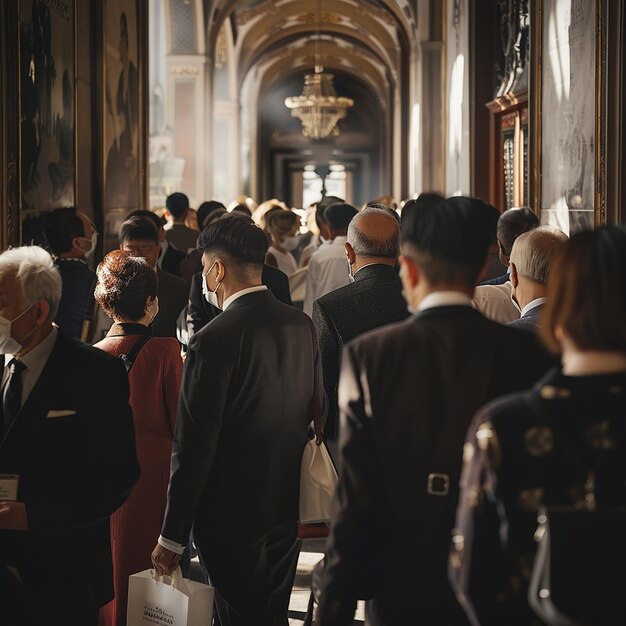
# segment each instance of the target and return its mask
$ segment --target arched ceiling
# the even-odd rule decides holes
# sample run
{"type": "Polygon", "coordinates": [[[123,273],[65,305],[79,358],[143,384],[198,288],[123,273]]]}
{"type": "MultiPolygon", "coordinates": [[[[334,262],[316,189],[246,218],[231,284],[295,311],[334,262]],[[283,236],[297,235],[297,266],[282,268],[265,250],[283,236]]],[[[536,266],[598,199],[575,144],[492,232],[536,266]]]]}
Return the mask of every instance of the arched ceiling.
{"type": "Polygon", "coordinates": [[[251,72],[271,82],[281,75],[294,73],[315,65],[315,51],[319,49],[321,62],[328,71],[340,71],[358,77],[375,90],[385,90],[394,86],[403,74],[415,39],[416,25],[413,4],[408,0],[320,0],[319,37],[317,12],[318,0],[215,0],[207,2],[209,49],[214,48],[221,27],[231,28],[234,41],[239,88],[251,72]]]}

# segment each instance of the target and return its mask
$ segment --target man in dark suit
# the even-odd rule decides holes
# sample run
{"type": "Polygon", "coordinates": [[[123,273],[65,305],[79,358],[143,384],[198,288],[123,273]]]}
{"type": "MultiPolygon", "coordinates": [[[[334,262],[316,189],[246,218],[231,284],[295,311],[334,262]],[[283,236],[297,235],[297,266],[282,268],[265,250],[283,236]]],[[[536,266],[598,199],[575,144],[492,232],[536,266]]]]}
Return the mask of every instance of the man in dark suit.
{"type": "MultiPolygon", "coordinates": [[[[221,311],[207,301],[204,295],[202,286],[204,279],[200,271],[192,277],[192,282],[189,294],[189,298],[185,316],[189,339],[221,312],[221,311]]],[[[288,305],[292,305],[289,289],[289,282],[285,273],[264,263],[261,277],[262,283],[267,286],[276,299],[288,305]]]]}
{"type": "Polygon", "coordinates": [[[511,279],[513,297],[519,306],[522,314],[519,319],[508,322],[508,326],[532,332],[538,332],[541,313],[545,305],[547,290],[547,281],[552,263],[563,245],[567,242],[568,238],[563,231],[547,226],[534,229],[519,236],[513,245],[510,259],[511,279]]]}
{"type": "Polygon", "coordinates": [[[61,296],[61,278],[47,252],[35,246],[13,249],[0,255],[0,315],[4,321],[0,335],[2,375],[0,433],[0,623],[9,626],[28,626],[54,624],[85,626],[97,624],[99,608],[113,598],[112,568],[108,517],[126,500],[139,475],[131,411],[128,404],[129,390],[126,372],[121,361],[68,337],[52,324],[61,296]]]}
{"type": "Polygon", "coordinates": [[[184,193],[177,192],[169,195],[166,199],[166,207],[171,219],[166,225],[165,230],[165,236],[169,243],[185,253],[195,248],[199,231],[188,227],[185,223],[190,210],[188,197],[184,193]]]}
{"type": "Polygon", "coordinates": [[[152,211],[148,210],[134,210],[126,216],[126,221],[135,218],[141,218],[148,219],[154,226],[157,231],[161,248],[158,258],[157,267],[176,276],[181,276],[180,264],[186,257],[186,253],[177,249],[176,247],[169,243],[165,237],[164,223],[162,218],[152,211]]]}
{"type": "MultiPolygon", "coordinates": [[[[539,225],[539,221],[537,216],[529,207],[523,207],[509,209],[501,214],[498,220],[496,230],[496,236],[500,261],[508,268],[510,260],[510,256],[513,244],[516,238],[523,233],[539,225]]],[[[480,285],[501,285],[506,283],[509,279],[509,269],[506,273],[493,279],[483,281],[480,285]]]]}
{"type": "Polygon", "coordinates": [[[55,264],[62,276],[62,296],[55,322],[66,335],[78,339],[82,339],[84,322],[92,319],[94,310],[93,292],[95,281],[95,274],[87,263],[96,248],[98,234],[88,216],[72,207],[61,207],[45,216],[44,231],[49,247],[55,257],[55,264]]]}
{"type": "Polygon", "coordinates": [[[306,440],[315,390],[318,403],[323,401],[321,371],[312,324],[302,312],[278,302],[261,281],[262,264],[268,247],[267,236],[247,219],[224,219],[211,224],[201,234],[198,245],[203,254],[205,295],[222,312],[190,340],[184,372],[172,456],[172,465],[166,513],[159,542],[152,555],[156,570],[169,574],[177,564],[193,523],[195,542],[208,575],[216,590],[216,605],[222,626],[286,625],[289,599],[296,569],[299,546],[297,534],[300,465],[306,440]]]}
{"type": "Polygon", "coordinates": [[[176,323],[179,315],[186,305],[189,290],[186,282],[181,278],[158,268],[157,261],[160,251],[158,235],[151,222],[146,219],[134,217],[122,224],[119,235],[120,249],[130,252],[137,256],[145,258],[150,265],[156,269],[158,278],[158,289],[159,311],[151,325],[151,331],[154,336],[169,337],[176,337],[176,323]]]}
{"type": "Polygon", "coordinates": [[[414,624],[454,626],[467,623],[447,580],[447,564],[466,429],[478,407],[498,395],[528,387],[549,366],[549,359],[532,337],[488,320],[470,306],[474,285],[485,263],[495,221],[494,209],[475,199],[456,197],[417,207],[411,201],[403,208],[401,274],[405,296],[413,317],[354,339],[344,350],[339,387],[340,423],[339,479],[323,576],[319,613],[319,626],[351,624],[357,599],[367,599],[368,620],[373,626],[414,624]]]}
{"type": "Polygon", "coordinates": [[[349,225],[345,250],[353,283],[328,293],[313,303],[313,322],[317,333],[324,377],[324,388],[329,401],[329,411],[325,429],[325,437],[333,441],[337,438],[338,415],[337,394],[341,349],[350,340],[372,329],[406,319],[409,315],[405,299],[402,294],[402,285],[395,267],[399,253],[399,222],[388,211],[378,208],[367,208],[352,219],[349,225]]]}

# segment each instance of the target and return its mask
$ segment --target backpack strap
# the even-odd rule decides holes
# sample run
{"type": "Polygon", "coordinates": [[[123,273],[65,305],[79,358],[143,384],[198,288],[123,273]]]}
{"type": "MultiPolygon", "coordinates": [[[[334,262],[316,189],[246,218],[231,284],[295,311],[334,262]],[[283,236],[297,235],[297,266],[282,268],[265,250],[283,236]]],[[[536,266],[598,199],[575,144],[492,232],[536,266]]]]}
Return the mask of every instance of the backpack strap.
{"type": "Polygon", "coordinates": [[[145,335],[141,335],[137,341],[136,341],[128,354],[121,354],[119,357],[125,365],[126,370],[127,374],[130,370],[138,354],[142,348],[153,335],[147,334],[145,335]]]}

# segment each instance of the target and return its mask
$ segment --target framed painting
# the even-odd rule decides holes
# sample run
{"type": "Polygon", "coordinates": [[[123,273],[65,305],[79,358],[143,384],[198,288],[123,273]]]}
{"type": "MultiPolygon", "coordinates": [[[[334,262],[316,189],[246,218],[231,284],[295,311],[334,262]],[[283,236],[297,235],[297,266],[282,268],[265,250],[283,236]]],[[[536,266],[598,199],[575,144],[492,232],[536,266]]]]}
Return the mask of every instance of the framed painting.
{"type": "Polygon", "coordinates": [[[69,206],[75,203],[76,176],[75,159],[76,150],[75,85],[76,70],[75,53],[75,0],[18,0],[19,94],[20,123],[19,128],[19,197],[24,243],[31,239],[29,234],[34,220],[41,214],[59,206],[69,206]]]}
{"type": "Polygon", "coordinates": [[[146,27],[143,3],[133,0],[104,0],[103,19],[104,67],[103,84],[103,202],[105,221],[105,234],[107,238],[115,237],[124,216],[132,210],[144,207],[146,194],[145,160],[146,150],[144,138],[145,120],[143,89],[145,80],[142,59],[145,53],[146,27]]]}
{"type": "Polygon", "coordinates": [[[606,0],[534,0],[532,8],[531,58],[534,66],[531,77],[532,111],[531,155],[532,159],[531,198],[537,211],[541,213],[541,222],[555,226],[568,234],[606,222],[606,115],[604,109],[606,78],[606,52],[605,48],[606,0]]]}

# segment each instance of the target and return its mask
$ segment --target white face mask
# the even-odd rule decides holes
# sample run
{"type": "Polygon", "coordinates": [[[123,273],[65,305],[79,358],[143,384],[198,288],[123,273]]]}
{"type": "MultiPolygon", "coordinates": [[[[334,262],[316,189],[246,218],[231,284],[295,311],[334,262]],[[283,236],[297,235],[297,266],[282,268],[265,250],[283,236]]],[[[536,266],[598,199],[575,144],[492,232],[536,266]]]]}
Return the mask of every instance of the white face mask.
{"type": "Polygon", "coordinates": [[[286,237],[282,242],[281,245],[284,249],[288,251],[292,251],[298,247],[300,240],[299,236],[286,237]]]}
{"type": "MultiPolygon", "coordinates": [[[[11,332],[12,323],[16,321],[20,318],[34,306],[34,302],[12,321],[0,316],[0,354],[4,355],[9,354],[14,355],[19,353],[23,347],[22,344],[12,337],[11,332]]],[[[36,328],[35,326],[22,340],[23,341],[29,337],[36,328]]]]}
{"type": "Polygon", "coordinates": [[[203,276],[202,286],[203,294],[208,303],[220,310],[222,309],[218,302],[217,292],[222,283],[218,283],[214,291],[210,290],[207,283],[207,275],[215,265],[217,261],[215,261],[209,269],[203,276]]]}
{"type": "Polygon", "coordinates": [[[89,259],[93,254],[95,250],[97,244],[98,238],[98,234],[95,230],[90,237],[92,238],[81,237],[82,240],[90,241],[90,248],[86,251],[83,252],[85,259],[89,259]]]}

